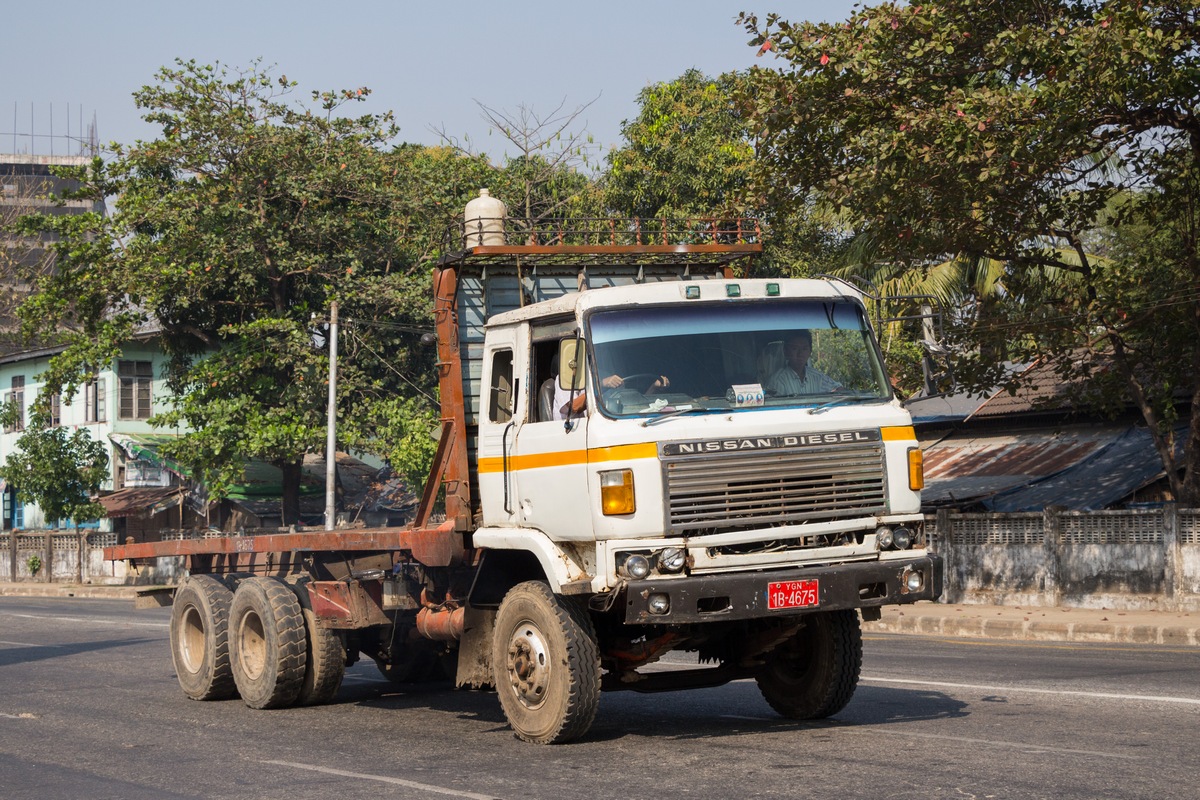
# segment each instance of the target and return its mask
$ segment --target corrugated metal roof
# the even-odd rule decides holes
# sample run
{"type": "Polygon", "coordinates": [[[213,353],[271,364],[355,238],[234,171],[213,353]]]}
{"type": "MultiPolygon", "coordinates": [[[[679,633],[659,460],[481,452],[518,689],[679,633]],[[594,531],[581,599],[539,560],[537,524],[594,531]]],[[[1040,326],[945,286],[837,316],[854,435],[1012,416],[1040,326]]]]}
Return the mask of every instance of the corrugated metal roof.
{"type": "Polygon", "coordinates": [[[1035,511],[1052,504],[1074,510],[1094,510],[1109,507],[1163,475],[1163,468],[1148,431],[1141,426],[1069,426],[1059,430],[948,437],[925,446],[926,487],[922,494],[924,504],[929,507],[979,505],[991,511],[1035,511]]]}
{"type": "MultiPolygon", "coordinates": [[[[1088,382],[1081,377],[1066,382],[1058,375],[1059,365],[1042,359],[1030,365],[1021,375],[1020,383],[1014,395],[1002,390],[995,393],[983,403],[970,417],[977,418],[992,418],[1024,413],[1052,411],[1066,411],[1078,408],[1078,394],[1086,389],[1088,382]]],[[[1109,358],[1102,355],[1081,353],[1074,356],[1077,367],[1085,361],[1090,362],[1093,370],[1098,372],[1109,369],[1109,358]]]]}
{"type": "Polygon", "coordinates": [[[123,489],[101,496],[97,500],[105,509],[106,516],[110,518],[133,516],[151,516],[179,504],[184,495],[179,486],[165,488],[133,488],[123,489]]]}

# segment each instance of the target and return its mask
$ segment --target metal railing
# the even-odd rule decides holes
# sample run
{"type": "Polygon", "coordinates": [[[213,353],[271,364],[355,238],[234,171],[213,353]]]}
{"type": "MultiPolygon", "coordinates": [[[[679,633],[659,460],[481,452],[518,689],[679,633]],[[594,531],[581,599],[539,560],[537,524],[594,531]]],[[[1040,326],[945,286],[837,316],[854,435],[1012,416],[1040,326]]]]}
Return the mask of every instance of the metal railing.
{"type": "Polygon", "coordinates": [[[682,218],[553,218],[530,220],[509,216],[501,218],[460,219],[446,231],[444,243],[446,253],[477,246],[536,247],[592,246],[643,247],[690,245],[752,245],[761,243],[762,233],[759,221],[751,218],[686,217],[682,218]]]}

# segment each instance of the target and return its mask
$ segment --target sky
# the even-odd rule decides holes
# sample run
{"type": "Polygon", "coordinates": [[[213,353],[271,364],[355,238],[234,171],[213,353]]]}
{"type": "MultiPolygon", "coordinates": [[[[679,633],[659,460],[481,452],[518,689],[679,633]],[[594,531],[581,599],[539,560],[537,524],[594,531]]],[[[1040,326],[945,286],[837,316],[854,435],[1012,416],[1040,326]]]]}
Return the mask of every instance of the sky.
{"type": "Polygon", "coordinates": [[[648,84],[674,79],[692,66],[712,76],[755,64],[755,52],[735,18],[743,10],[764,16],[773,11],[790,20],[838,20],[849,16],[853,0],[776,0],[769,6],[758,0],[607,0],[585,3],[568,0],[408,2],[209,0],[205,2],[37,0],[7,4],[3,15],[4,45],[0,50],[0,153],[77,154],[78,147],[60,137],[76,137],[94,120],[101,143],[154,139],[159,132],[143,120],[131,97],[135,89],[153,82],[157,69],[181,59],[243,68],[256,59],[300,84],[292,97],[307,100],[313,91],[368,87],[373,91],[367,103],[350,105],[351,114],[392,110],[400,127],[399,142],[439,144],[439,130],[471,143],[471,149],[498,158],[504,153],[498,134],[490,134],[476,101],[510,114],[523,106],[545,116],[561,105],[566,112],[588,104],[575,128],[591,134],[600,154],[620,141],[620,123],[637,115],[636,95],[648,84]]]}

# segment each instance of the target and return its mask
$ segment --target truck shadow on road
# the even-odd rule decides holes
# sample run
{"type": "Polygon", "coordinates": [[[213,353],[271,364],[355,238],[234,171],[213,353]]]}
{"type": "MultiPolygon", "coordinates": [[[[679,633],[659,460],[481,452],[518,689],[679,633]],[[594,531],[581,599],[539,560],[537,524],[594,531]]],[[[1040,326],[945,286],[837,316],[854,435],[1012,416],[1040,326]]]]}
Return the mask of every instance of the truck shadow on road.
{"type": "MultiPolygon", "coordinates": [[[[968,717],[968,704],[938,691],[860,685],[848,706],[828,720],[798,721],[780,717],[769,707],[752,681],[739,681],[716,688],[651,694],[612,692],[603,694],[595,723],[585,740],[594,742],[618,740],[632,735],[658,739],[679,740],[825,730],[835,728],[870,727],[968,717]]],[[[365,676],[344,685],[336,702],[389,710],[432,710],[453,714],[465,722],[484,723],[503,730],[507,725],[494,691],[454,690],[449,683],[398,685],[365,676]]]]}
{"type": "Polygon", "coordinates": [[[787,719],[776,714],[767,704],[752,681],[740,681],[721,687],[684,693],[675,692],[656,695],[611,694],[603,696],[600,712],[589,736],[592,740],[618,739],[633,733],[656,738],[689,739],[826,730],[832,728],[849,728],[886,725],[957,718],[968,716],[967,704],[939,692],[860,686],[846,708],[828,719],[800,721],[787,719]]]}

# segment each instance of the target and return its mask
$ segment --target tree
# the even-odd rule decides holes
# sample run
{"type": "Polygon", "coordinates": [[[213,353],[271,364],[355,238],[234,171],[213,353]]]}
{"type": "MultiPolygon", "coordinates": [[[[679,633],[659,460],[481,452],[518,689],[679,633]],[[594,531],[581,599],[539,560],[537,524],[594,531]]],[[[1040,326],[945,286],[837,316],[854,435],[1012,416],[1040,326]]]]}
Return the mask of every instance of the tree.
{"type": "Polygon", "coordinates": [[[818,215],[812,207],[797,206],[782,210],[766,203],[762,194],[748,185],[757,160],[757,135],[749,116],[751,86],[747,72],[731,72],[712,77],[691,68],[676,79],[649,85],[638,94],[639,115],[622,123],[623,144],[607,155],[607,170],[601,179],[606,207],[616,215],[648,220],[663,219],[676,223],[711,218],[752,217],[764,230],[764,256],[758,265],[762,274],[801,275],[827,271],[838,259],[845,240],[834,219],[818,215]]]}
{"type": "Polygon", "coordinates": [[[859,9],[844,23],[820,24],[743,17],[757,44],[779,56],[781,68],[754,70],[754,121],[762,133],[757,187],[783,206],[817,199],[872,236],[882,260],[920,271],[953,258],[986,259],[1005,264],[1005,296],[988,317],[963,316],[965,349],[957,373],[978,388],[998,381],[1001,366],[980,356],[1003,351],[1016,358],[1042,357],[1060,365],[1064,379],[1115,376],[1147,422],[1177,501],[1200,503],[1200,306],[1195,197],[1200,166],[1200,97],[1197,4],[1191,0],[1155,4],[1089,0],[939,0],[917,5],[885,4],[859,9]],[[1129,234],[1170,218],[1164,249],[1130,245],[1129,234]],[[1182,398],[1192,414],[1180,449],[1173,426],[1182,398]],[[1114,246],[1108,257],[1093,247],[1107,238],[1114,246]]]}
{"type": "MultiPolygon", "coordinates": [[[[52,426],[45,410],[35,405],[31,410],[29,425],[16,441],[15,449],[0,468],[0,478],[17,488],[19,500],[38,505],[47,524],[69,519],[77,525],[79,521],[94,520],[104,515],[104,507],[92,499],[107,478],[109,461],[104,444],[92,438],[85,429],[77,429],[71,432],[60,426],[52,426]]],[[[10,403],[2,411],[7,426],[19,411],[10,403]]]]}
{"type": "MultiPolygon", "coordinates": [[[[502,167],[495,171],[491,194],[506,202],[509,219],[535,239],[538,231],[545,235],[557,229],[549,221],[565,218],[596,217],[603,212],[594,182],[581,170],[588,165],[592,142],[580,118],[593,101],[567,111],[565,100],[547,114],[521,104],[516,111],[497,109],[476,101],[484,120],[508,142],[514,153],[506,153],[502,167]]],[[[479,158],[469,150],[469,142],[461,145],[444,131],[438,130],[439,136],[464,157],[479,158]]]]}
{"type": "MultiPolygon", "coordinates": [[[[305,452],[323,449],[327,374],[327,310],[334,299],[376,352],[407,353],[417,336],[370,323],[418,326],[427,319],[427,301],[408,298],[429,293],[397,231],[404,200],[396,189],[397,162],[383,147],[397,132],[390,115],[339,116],[345,105],[367,97],[367,88],[312,94],[316,110],[286,101],[296,84],[255,64],[243,71],[179,61],[133,95],[147,120],[161,127],[160,138],[115,149],[112,159],[78,173],[84,196],[114,199],[114,214],[26,218],[25,229],[57,234],[57,270],[39,279],[21,311],[26,333],[66,330],[67,349],[52,361],[45,379],[49,391],[74,388],[94,365],[110,360],[137,331],[156,330],[170,359],[166,375],[176,406],[156,420],[167,425],[185,424],[190,430],[166,448],[170,456],[195,470],[217,497],[240,478],[246,459],[261,459],[276,465],[283,474],[285,523],[297,520],[301,465],[305,452]]],[[[380,378],[378,364],[348,363],[339,372],[339,404],[347,434],[365,440],[371,422],[354,398],[386,389],[410,395],[410,386],[380,378]]],[[[410,370],[422,357],[399,358],[410,370]]]]}
{"type": "Polygon", "coordinates": [[[712,79],[694,68],[674,80],[647,85],[638,95],[639,116],[623,122],[621,128],[624,144],[608,153],[604,185],[608,204],[623,214],[644,219],[737,213],[744,200],[740,195],[755,159],[753,135],[734,95],[745,83],[746,73],[729,72],[712,79]]]}

